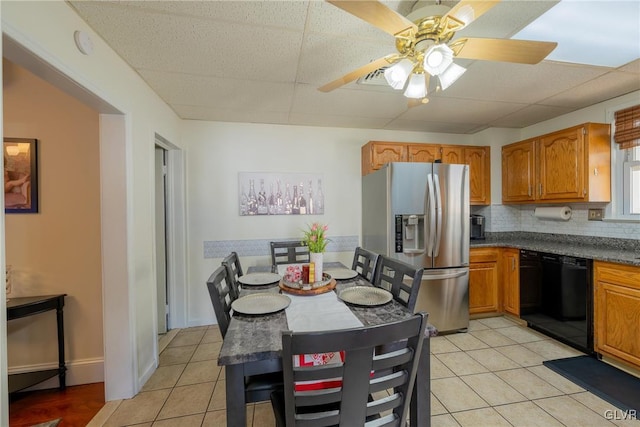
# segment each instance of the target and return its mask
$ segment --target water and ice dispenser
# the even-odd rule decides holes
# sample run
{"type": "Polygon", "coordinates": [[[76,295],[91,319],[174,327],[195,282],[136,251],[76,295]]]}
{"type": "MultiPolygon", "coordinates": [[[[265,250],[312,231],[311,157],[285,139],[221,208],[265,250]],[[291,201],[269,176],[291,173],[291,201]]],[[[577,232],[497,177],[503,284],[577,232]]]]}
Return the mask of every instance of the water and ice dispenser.
{"type": "Polygon", "coordinates": [[[421,253],[425,251],[425,215],[407,214],[403,215],[396,215],[395,220],[395,253],[421,253]]]}

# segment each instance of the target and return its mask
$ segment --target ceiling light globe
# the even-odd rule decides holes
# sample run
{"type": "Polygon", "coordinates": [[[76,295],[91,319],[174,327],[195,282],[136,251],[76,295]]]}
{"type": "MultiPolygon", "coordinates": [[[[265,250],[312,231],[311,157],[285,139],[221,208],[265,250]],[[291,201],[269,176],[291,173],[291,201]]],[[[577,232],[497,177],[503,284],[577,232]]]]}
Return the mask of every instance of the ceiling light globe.
{"type": "Polygon", "coordinates": [[[445,44],[437,44],[430,47],[426,52],[424,58],[424,68],[430,75],[435,76],[443,72],[453,61],[453,51],[445,44]]]}
{"type": "Polygon", "coordinates": [[[384,72],[384,76],[388,84],[394,89],[399,90],[403,88],[406,82],[414,67],[413,62],[406,58],[388,68],[384,72]]]}
{"type": "Polygon", "coordinates": [[[407,85],[404,95],[409,98],[424,98],[427,92],[426,85],[426,77],[424,73],[418,74],[412,74],[407,85]]]}

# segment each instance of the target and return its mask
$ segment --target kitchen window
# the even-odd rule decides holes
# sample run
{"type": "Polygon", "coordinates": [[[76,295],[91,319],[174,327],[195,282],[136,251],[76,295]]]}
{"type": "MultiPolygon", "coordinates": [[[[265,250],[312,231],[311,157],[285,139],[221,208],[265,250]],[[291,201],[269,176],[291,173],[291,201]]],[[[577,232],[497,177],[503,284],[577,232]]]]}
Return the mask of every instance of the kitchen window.
{"type": "Polygon", "coordinates": [[[612,202],[608,208],[605,217],[613,219],[640,221],[640,105],[627,104],[619,106],[608,111],[608,116],[611,120],[613,137],[612,142],[612,202]]]}
{"type": "Polygon", "coordinates": [[[623,164],[623,215],[640,215],[640,147],[636,147],[625,150],[625,160],[623,164]]]}

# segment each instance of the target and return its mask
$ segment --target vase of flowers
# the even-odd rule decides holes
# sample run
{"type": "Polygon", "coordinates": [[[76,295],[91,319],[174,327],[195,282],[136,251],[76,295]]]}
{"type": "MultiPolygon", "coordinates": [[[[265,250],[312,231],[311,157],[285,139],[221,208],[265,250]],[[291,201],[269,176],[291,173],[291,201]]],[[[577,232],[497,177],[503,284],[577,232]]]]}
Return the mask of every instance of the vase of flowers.
{"type": "Polygon", "coordinates": [[[328,226],[320,223],[314,223],[309,226],[308,230],[304,231],[304,236],[302,240],[302,243],[308,246],[310,253],[310,262],[314,263],[315,273],[314,281],[317,282],[321,281],[323,276],[323,254],[326,248],[326,246],[330,240],[326,238],[325,234],[328,229],[328,226]]]}

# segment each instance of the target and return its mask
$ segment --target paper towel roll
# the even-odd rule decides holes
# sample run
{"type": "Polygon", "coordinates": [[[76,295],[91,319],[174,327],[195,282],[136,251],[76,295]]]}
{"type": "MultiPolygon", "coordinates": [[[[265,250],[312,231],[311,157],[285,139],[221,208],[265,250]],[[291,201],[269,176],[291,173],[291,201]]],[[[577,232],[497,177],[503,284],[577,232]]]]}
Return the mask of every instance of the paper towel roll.
{"type": "Polygon", "coordinates": [[[560,220],[567,221],[571,218],[572,214],[572,209],[568,206],[563,206],[559,207],[536,207],[534,213],[535,218],[543,219],[560,220]]]}

